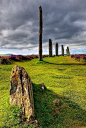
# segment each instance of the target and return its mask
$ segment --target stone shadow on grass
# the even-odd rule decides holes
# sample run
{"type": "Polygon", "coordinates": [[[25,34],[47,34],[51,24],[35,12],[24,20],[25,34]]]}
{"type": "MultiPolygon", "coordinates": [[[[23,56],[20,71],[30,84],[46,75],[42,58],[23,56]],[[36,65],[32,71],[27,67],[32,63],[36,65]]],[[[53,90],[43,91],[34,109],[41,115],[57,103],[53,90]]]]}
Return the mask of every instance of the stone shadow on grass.
{"type": "Polygon", "coordinates": [[[86,111],[81,109],[77,104],[71,101],[67,98],[59,95],[55,93],[54,92],[49,90],[46,87],[43,93],[41,89],[41,84],[37,84],[39,85],[33,83],[33,93],[34,99],[35,115],[35,119],[37,119],[39,123],[39,125],[43,127],[44,128],[68,128],[66,127],[71,128],[73,128],[78,127],[78,128],[82,126],[85,127],[86,125],[86,111]],[[53,100],[57,99],[61,101],[58,107],[54,105],[53,101],[55,101],[53,100]]]}
{"type": "Polygon", "coordinates": [[[82,63],[54,63],[48,62],[43,60],[43,61],[46,65],[47,62],[47,64],[60,65],[86,65],[86,62],[81,64],[82,63]]]}

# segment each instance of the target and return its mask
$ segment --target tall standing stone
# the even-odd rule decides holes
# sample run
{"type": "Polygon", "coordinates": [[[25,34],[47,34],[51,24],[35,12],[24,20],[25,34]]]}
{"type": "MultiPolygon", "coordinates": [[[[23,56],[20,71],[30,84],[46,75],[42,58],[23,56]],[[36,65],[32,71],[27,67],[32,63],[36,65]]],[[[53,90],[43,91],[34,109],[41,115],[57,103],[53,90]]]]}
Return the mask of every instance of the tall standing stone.
{"type": "Polygon", "coordinates": [[[58,56],[58,43],[55,44],[56,56],[58,56]]]}
{"type": "Polygon", "coordinates": [[[23,111],[25,116],[26,116],[27,120],[28,121],[32,121],[34,118],[34,107],[33,92],[31,80],[29,76],[23,67],[20,67],[16,65],[17,66],[13,67],[11,74],[11,79],[10,94],[10,104],[12,105],[16,105],[22,108],[23,111]]]}
{"type": "Polygon", "coordinates": [[[53,40],[49,39],[49,57],[52,57],[52,41],[53,40]]]}
{"type": "Polygon", "coordinates": [[[40,5],[39,10],[39,61],[42,61],[42,7],[40,5]]]}
{"type": "Polygon", "coordinates": [[[64,56],[64,49],[63,45],[61,45],[62,51],[62,56],[64,56]]]}
{"type": "Polygon", "coordinates": [[[69,48],[68,46],[66,50],[66,55],[69,56],[70,55],[69,48]]]}

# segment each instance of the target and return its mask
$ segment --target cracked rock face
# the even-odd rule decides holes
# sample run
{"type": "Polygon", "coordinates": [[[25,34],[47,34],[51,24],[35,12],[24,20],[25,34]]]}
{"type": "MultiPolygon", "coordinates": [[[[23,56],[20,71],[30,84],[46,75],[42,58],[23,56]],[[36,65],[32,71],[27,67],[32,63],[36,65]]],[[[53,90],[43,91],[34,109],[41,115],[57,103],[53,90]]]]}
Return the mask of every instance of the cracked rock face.
{"type": "Polygon", "coordinates": [[[11,76],[10,80],[11,79],[10,94],[10,104],[12,105],[16,105],[22,108],[23,111],[25,116],[26,116],[28,122],[29,121],[34,119],[34,104],[33,95],[33,91],[32,87],[31,80],[27,73],[23,67],[20,67],[16,65],[16,66],[12,68],[11,76]]]}

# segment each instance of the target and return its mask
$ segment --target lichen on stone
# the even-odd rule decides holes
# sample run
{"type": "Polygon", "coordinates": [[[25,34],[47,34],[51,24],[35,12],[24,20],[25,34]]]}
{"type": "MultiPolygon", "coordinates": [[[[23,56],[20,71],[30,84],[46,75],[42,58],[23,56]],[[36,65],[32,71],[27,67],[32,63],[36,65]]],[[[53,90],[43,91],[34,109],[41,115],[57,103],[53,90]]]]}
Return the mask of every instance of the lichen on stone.
{"type": "Polygon", "coordinates": [[[10,89],[10,104],[19,106],[20,107],[21,107],[27,119],[27,121],[33,120],[34,118],[34,107],[33,92],[31,80],[27,73],[23,67],[20,67],[16,65],[16,66],[12,68],[11,76],[10,81],[11,82],[10,89]]]}

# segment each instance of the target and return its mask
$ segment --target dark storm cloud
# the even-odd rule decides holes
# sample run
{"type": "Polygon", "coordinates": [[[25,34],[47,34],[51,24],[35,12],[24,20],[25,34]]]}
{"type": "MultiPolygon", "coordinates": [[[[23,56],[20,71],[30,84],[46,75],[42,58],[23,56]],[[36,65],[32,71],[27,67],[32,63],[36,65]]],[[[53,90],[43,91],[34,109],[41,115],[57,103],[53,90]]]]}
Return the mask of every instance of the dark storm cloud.
{"type": "Polygon", "coordinates": [[[11,35],[11,32],[8,36],[4,37],[7,38],[9,40],[16,41],[14,40],[19,41],[23,41],[21,40],[25,38],[29,35],[27,33],[19,31],[20,32],[13,32],[11,35]]]}
{"type": "MultiPolygon", "coordinates": [[[[73,45],[77,45],[77,47],[82,45],[84,47],[86,44],[85,45],[86,39],[86,14],[86,9],[85,4],[86,6],[86,1],[82,0],[46,0],[41,1],[39,0],[11,0],[0,0],[0,22],[1,20],[0,27],[0,48],[22,48],[20,49],[27,48],[33,48],[38,47],[38,43],[39,39],[38,40],[39,34],[39,7],[41,4],[43,11],[43,44],[46,44],[50,37],[53,41],[53,45],[56,41],[60,44],[64,44],[67,45],[73,43],[73,45]]],[[[46,47],[46,45],[43,46],[46,47]]]]}

